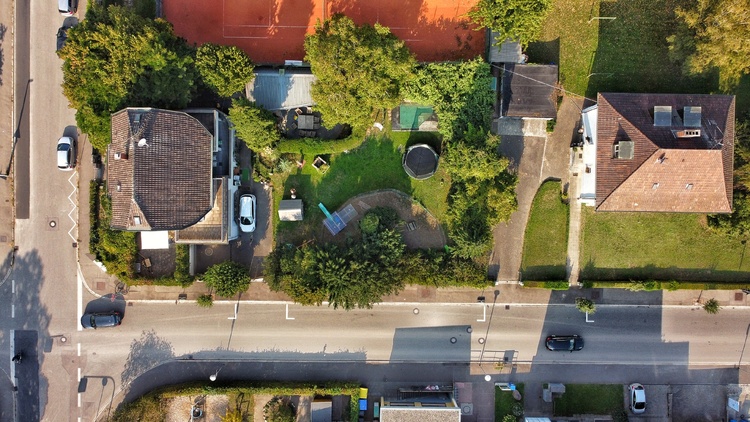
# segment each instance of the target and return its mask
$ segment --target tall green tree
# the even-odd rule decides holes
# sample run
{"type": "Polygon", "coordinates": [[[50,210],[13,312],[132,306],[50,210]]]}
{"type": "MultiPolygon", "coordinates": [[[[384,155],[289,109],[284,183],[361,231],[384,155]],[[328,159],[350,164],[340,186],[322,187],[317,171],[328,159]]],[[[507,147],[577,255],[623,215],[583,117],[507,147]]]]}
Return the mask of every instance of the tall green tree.
{"type": "Polygon", "coordinates": [[[392,108],[398,105],[403,99],[402,87],[411,76],[415,65],[415,60],[402,41],[393,35],[388,28],[379,24],[358,26],[349,18],[340,14],[335,14],[329,19],[316,25],[315,33],[308,35],[305,40],[306,61],[310,63],[312,72],[318,77],[312,88],[312,95],[325,119],[332,123],[346,123],[355,127],[365,127],[371,124],[373,110],[392,108]]]}
{"type": "Polygon", "coordinates": [[[491,88],[492,77],[489,64],[480,58],[472,60],[453,63],[432,63],[421,66],[417,69],[415,76],[405,86],[405,95],[407,100],[419,103],[432,105],[435,109],[439,122],[439,130],[446,140],[463,137],[469,127],[489,129],[493,105],[496,94],[491,88]]]}
{"type": "Polygon", "coordinates": [[[259,152],[274,145],[280,139],[280,135],[277,125],[276,119],[270,111],[258,106],[244,97],[233,99],[232,105],[229,111],[229,118],[232,122],[235,128],[237,136],[246,143],[247,147],[254,151],[259,152]]]}
{"type": "Polygon", "coordinates": [[[246,268],[232,261],[226,261],[215,265],[208,268],[202,279],[206,285],[213,289],[219,296],[226,297],[231,297],[248,289],[250,281],[249,271],[246,268]]]}
{"type": "Polygon", "coordinates": [[[675,60],[683,61],[685,71],[689,73],[702,73],[714,68],[719,70],[721,88],[726,92],[732,91],[737,85],[743,75],[750,73],[750,2],[743,0],[697,0],[692,8],[677,8],[675,12],[685,26],[668,39],[670,46],[670,57],[675,60]]]}
{"type": "Polygon", "coordinates": [[[468,14],[472,21],[482,27],[497,32],[495,43],[499,45],[507,39],[518,41],[524,46],[537,39],[540,33],[542,25],[552,5],[552,0],[480,0],[477,4],[468,14]]]}
{"type": "Polygon", "coordinates": [[[193,63],[193,51],[183,40],[174,34],[171,24],[161,19],[151,20],[138,15],[130,9],[113,5],[106,7],[97,4],[89,6],[84,20],[69,30],[66,44],[58,53],[63,60],[63,91],[73,108],[77,109],[76,120],[79,128],[88,134],[93,146],[101,151],[106,149],[110,135],[110,114],[126,106],[146,106],[170,108],[181,108],[187,105],[195,89],[196,72],[193,63]]]}
{"type": "Polygon", "coordinates": [[[247,54],[235,46],[228,46],[206,43],[197,48],[195,65],[204,83],[213,89],[222,97],[230,97],[238,92],[244,92],[246,84],[254,80],[254,65],[247,54]]]}

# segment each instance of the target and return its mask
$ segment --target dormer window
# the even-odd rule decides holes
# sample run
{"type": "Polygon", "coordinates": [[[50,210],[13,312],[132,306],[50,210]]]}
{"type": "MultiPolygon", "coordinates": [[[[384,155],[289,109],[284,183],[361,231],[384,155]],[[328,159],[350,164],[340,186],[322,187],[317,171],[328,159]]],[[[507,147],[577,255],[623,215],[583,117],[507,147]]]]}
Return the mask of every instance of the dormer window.
{"type": "Polygon", "coordinates": [[[613,146],[613,158],[618,159],[633,159],[634,153],[634,142],[629,140],[623,140],[621,141],[616,141],[613,146]]]}

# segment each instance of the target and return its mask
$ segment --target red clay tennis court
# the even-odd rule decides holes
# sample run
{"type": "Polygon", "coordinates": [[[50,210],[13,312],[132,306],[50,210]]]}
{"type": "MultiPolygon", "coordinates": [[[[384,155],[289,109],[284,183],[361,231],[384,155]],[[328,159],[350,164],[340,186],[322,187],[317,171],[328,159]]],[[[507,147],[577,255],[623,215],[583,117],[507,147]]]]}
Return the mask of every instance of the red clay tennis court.
{"type": "Polygon", "coordinates": [[[485,46],[485,32],[469,22],[465,14],[475,4],[475,0],[214,0],[163,0],[164,17],[174,25],[175,32],[192,43],[200,44],[207,42],[236,46],[242,49],[258,64],[282,64],[286,60],[304,60],[303,42],[306,34],[314,32],[315,23],[337,13],[343,13],[358,24],[378,22],[387,27],[398,37],[404,40],[419,61],[446,61],[474,57],[483,54],[485,46]]]}

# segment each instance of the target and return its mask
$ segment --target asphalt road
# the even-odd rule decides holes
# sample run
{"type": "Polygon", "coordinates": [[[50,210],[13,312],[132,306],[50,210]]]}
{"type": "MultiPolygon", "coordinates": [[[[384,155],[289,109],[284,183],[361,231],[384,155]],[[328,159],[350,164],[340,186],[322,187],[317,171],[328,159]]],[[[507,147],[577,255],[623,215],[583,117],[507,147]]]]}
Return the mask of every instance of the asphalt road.
{"type": "MultiPolygon", "coordinates": [[[[227,369],[222,369],[225,379],[313,379],[330,364],[339,368],[329,379],[354,379],[369,383],[382,382],[391,368],[433,368],[429,371],[394,370],[399,373],[420,375],[412,381],[437,382],[456,380],[459,374],[469,380],[479,375],[477,364],[482,357],[485,371],[496,374],[493,363],[509,355],[518,366],[512,375],[516,381],[533,380],[580,382],[631,382],[635,377],[644,383],[682,383],[721,384],[737,382],[738,372],[735,368],[742,353],[750,310],[725,308],[715,317],[686,307],[665,308],[601,306],[590,323],[572,306],[497,307],[486,339],[484,355],[479,339],[486,336],[490,312],[478,304],[452,305],[441,304],[419,305],[417,314],[411,304],[386,304],[367,310],[349,312],[327,308],[308,308],[281,304],[241,303],[234,321],[234,305],[218,304],[207,310],[191,304],[156,304],[138,303],[125,307],[124,302],[96,299],[87,306],[126,310],[122,327],[83,332],[75,338],[82,343],[83,375],[109,380],[104,391],[82,393],[84,421],[108,409],[108,400],[100,401],[99,396],[114,398],[114,403],[176,380],[201,380],[228,361],[227,369]],[[543,344],[547,334],[581,334],[587,343],[583,351],[572,353],[548,352],[543,344]],[[160,364],[186,360],[180,370],[160,364]]],[[[393,382],[407,378],[391,377],[393,382]]]]}

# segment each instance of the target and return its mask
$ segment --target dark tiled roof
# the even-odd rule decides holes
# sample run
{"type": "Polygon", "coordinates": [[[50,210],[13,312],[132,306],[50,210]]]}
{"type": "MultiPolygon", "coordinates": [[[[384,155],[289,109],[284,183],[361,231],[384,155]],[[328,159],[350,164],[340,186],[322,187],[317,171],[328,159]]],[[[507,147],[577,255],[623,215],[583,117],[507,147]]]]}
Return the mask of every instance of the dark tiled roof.
{"type": "Polygon", "coordinates": [[[597,211],[642,211],[724,213],[731,212],[735,103],[733,96],[714,95],[599,93],[598,98],[596,201],[597,211]],[[684,106],[701,106],[701,127],[686,128],[682,122],[684,106]],[[671,126],[654,126],[654,106],[670,106],[674,112],[671,126]],[[613,158],[614,144],[626,140],[634,142],[633,159],[613,158]],[[675,137],[674,130],[699,129],[702,136],[681,138],[675,137]]]}
{"type": "Polygon", "coordinates": [[[558,81],[558,67],[554,65],[533,65],[505,63],[502,79],[502,88],[501,97],[502,105],[501,110],[502,116],[515,117],[525,117],[555,119],[557,110],[555,101],[554,88],[558,81]]]}
{"type": "Polygon", "coordinates": [[[124,109],[112,115],[112,141],[108,149],[107,164],[108,189],[112,199],[112,227],[125,230],[174,230],[187,227],[197,222],[212,208],[212,136],[200,122],[185,113],[158,109],[124,109]],[[145,139],[146,145],[138,146],[140,139],[145,139]],[[115,160],[115,154],[119,154],[121,158],[115,160]],[[140,219],[141,224],[137,224],[136,217],[140,219]]]}

